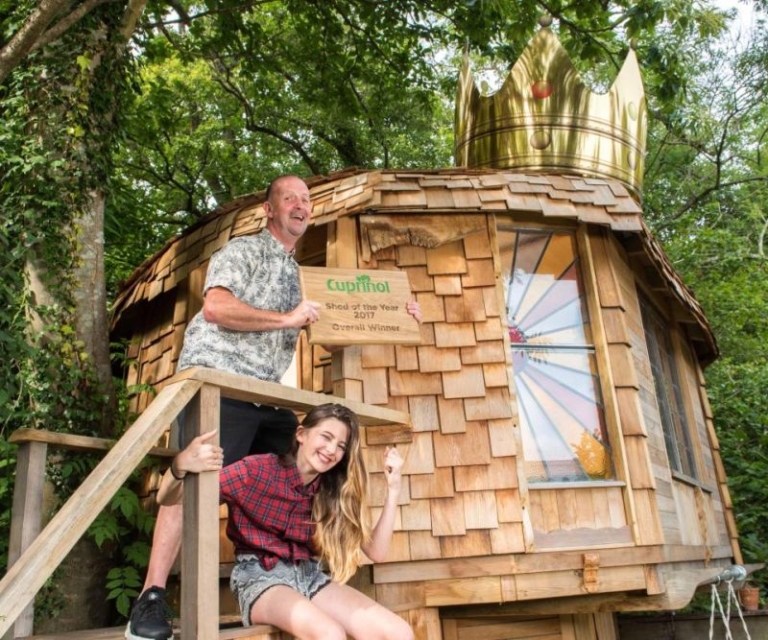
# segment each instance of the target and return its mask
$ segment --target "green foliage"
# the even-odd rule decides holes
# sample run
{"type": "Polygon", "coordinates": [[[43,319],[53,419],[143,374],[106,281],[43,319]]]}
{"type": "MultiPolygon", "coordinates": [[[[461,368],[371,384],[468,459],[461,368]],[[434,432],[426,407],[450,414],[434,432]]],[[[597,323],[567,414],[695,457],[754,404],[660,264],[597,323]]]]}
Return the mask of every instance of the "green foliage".
{"type": "MultiPolygon", "coordinates": [[[[16,463],[16,447],[8,442],[4,436],[0,433],[0,531],[10,531],[12,502],[15,476],[14,472],[16,463]]],[[[8,567],[8,536],[0,536],[0,566],[8,567]]]]}
{"type": "Polygon", "coordinates": [[[107,587],[109,590],[108,600],[115,600],[115,606],[119,613],[125,617],[129,617],[131,600],[139,595],[143,582],[135,568],[131,567],[118,567],[111,570],[108,574],[108,580],[107,587]]]}

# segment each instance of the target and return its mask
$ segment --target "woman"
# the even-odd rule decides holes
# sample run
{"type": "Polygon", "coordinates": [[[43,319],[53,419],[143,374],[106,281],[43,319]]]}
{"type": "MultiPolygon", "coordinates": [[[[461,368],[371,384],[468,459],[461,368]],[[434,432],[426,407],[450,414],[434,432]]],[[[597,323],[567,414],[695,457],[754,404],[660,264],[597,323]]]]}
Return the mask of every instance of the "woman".
{"type": "MultiPolygon", "coordinates": [[[[386,450],[384,466],[388,494],[376,525],[371,532],[366,521],[367,476],[362,455],[357,416],[343,405],[328,403],[312,409],[297,430],[292,451],[282,458],[273,454],[250,456],[221,470],[221,500],[229,505],[227,534],[236,547],[236,564],[231,575],[231,587],[240,603],[244,624],[271,624],[301,639],[345,640],[347,636],[369,640],[413,640],[413,632],[403,619],[344,583],[355,573],[363,552],[374,562],[383,560],[391,540],[401,482],[402,459],[394,448],[386,450]]],[[[221,449],[206,442],[213,434],[206,434],[197,438],[175,458],[158,494],[158,502],[170,503],[180,500],[181,480],[187,472],[212,470],[220,467],[221,449]]]]}

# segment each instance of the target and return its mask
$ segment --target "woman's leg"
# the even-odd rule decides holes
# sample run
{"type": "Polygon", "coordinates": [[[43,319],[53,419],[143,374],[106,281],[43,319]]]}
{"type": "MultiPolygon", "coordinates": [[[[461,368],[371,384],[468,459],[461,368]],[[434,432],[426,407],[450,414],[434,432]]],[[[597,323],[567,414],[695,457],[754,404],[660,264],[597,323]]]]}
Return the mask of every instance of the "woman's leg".
{"type": "Polygon", "coordinates": [[[311,601],[317,609],[321,610],[342,625],[348,634],[357,640],[413,640],[414,636],[410,625],[402,618],[362,593],[348,586],[333,582],[322,589],[311,601]]]}
{"type": "MultiPolygon", "coordinates": [[[[290,587],[279,585],[268,589],[257,599],[251,608],[250,619],[252,624],[270,624],[283,630],[301,640],[346,640],[347,635],[342,625],[324,612],[309,600],[290,587]]],[[[320,592],[324,591],[334,585],[330,585],[320,592]]]]}

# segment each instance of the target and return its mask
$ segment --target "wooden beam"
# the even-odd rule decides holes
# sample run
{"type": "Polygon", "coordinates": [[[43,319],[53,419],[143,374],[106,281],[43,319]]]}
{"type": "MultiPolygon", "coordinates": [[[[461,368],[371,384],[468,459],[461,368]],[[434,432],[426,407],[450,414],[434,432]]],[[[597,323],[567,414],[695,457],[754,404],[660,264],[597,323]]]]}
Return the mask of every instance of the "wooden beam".
{"type": "MultiPolygon", "coordinates": [[[[39,534],[42,524],[43,494],[47,453],[47,445],[39,442],[28,442],[21,445],[18,451],[17,458],[8,555],[8,568],[12,567],[39,534]]],[[[30,603],[18,618],[14,627],[14,637],[25,637],[31,635],[33,631],[34,607],[30,603]]]]}
{"type": "Polygon", "coordinates": [[[320,404],[332,402],[342,404],[356,413],[362,426],[395,425],[406,425],[410,427],[410,417],[407,413],[334,396],[292,388],[279,383],[269,382],[225,372],[198,367],[194,367],[176,374],[170,381],[175,382],[190,379],[220,387],[222,397],[267,404],[303,413],[320,404]]]}
{"type": "MultiPolygon", "coordinates": [[[[206,472],[190,475],[185,481],[183,524],[181,600],[184,613],[181,617],[181,637],[202,640],[215,640],[219,635],[218,623],[219,615],[218,575],[219,569],[219,472],[206,472]]],[[[205,384],[189,405],[188,415],[189,419],[186,437],[191,439],[214,428],[219,428],[220,418],[220,393],[217,387],[205,384]]],[[[209,442],[218,444],[218,434],[209,442]]]]}
{"type": "Polygon", "coordinates": [[[667,590],[664,594],[650,596],[638,591],[625,591],[584,596],[575,596],[493,604],[450,607],[441,611],[443,618],[468,618],[537,614],[566,614],[604,612],[649,611],[677,610],[687,605],[691,600],[698,585],[720,574],[723,568],[714,567],[698,569],[684,569],[669,567],[665,577],[667,590]]]}
{"type": "Polygon", "coordinates": [[[203,384],[196,381],[180,381],[164,388],[147,409],[107,454],[7,573],[0,582],[0,637],[7,631],[91,524],[177,415],[203,384]]]}
{"type": "MultiPolygon", "coordinates": [[[[101,451],[109,451],[115,444],[117,440],[70,434],[53,432],[44,429],[20,428],[13,432],[8,441],[15,444],[31,443],[35,442],[42,443],[65,449],[88,452],[101,451]]],[[[163,458],[172,458],[178,453],[178,449],[159,447],[152,447],[148,453],[152,456],[163,458]]]]}

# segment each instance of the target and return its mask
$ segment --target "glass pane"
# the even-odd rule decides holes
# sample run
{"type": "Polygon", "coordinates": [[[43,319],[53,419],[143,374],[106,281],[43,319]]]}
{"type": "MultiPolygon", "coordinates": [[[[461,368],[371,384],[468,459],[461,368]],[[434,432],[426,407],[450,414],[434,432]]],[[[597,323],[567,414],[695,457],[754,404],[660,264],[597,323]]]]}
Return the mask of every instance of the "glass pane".
{"type": "Polygon", "coordinates": [[[528,478],[531,482],[554,481],[582,481],[610,479],[613,475],[593,354],[582,351],[539,350],[517,349],[513,348],[513,365],[523,441],[523,451],[528,478]]]}
{"type": "Polygon", "coordinates": [[[586,345],[591,338],[584,303],[584,297],[578,270],[578,260],[573,236],[568,233],[556,234],[520,231],[499,234],[508,236],[502,244],[502,256],[509,277],[507,281],[507,313],[511,341],[518,343],[545,345],[586,345]]]}
{"type": "Polygon", "coordinates": [[[561,481],[582,481],[612,479],[613,473],[587,310],[575,239],[573,233],[512,229],[500,229],[498,234],[502,264],[506,278],[505,294],[526,472],[530,482],[561,481]]]}
{"type": "Polygon", "coordinates": [[[670,328],[667,322],[646,298],[640,297],[641,309],[650,362],[668,458],[671,468],[695,479],[697,474],[691,437],[684,406],[680,380],[676,367],[674,350],[669,335],[670,328]]]}

